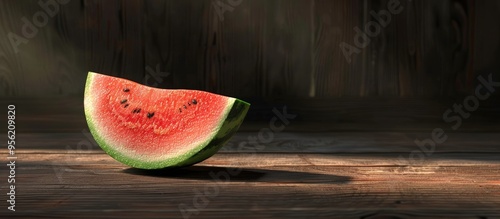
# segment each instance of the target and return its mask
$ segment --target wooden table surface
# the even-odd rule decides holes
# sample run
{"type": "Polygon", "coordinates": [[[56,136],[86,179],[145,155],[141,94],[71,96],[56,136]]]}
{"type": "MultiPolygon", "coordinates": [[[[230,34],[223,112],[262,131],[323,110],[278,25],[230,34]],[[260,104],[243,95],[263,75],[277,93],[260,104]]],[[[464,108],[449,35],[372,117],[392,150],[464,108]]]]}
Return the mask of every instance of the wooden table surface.
{"type": "MultiPolygon", "coordinates": [[[[54,122],[44,117],[23,118],[19,114],[19,131],[16,137],[18,146],[16,150],[16,212],[9,212],[5,200],[0,214],[0,218],[26,217],[31,218],[212,218],[451,218],[500,218],[500,134],[486,130],[447,132],[448,139],[443,144],[438,144],[433,152],[426,154],[420,162],[407,162],[412,152],[420,150],[413,140],[428,137],[432,129],[380,131],[327,131],[317,132],[285,131],[274,135],[273,141],[253,151],[250,147],[240,151],[237,147],[258,133],[244,126],[219,153],[204,162],[184,169],[148,171],[130,168],[119,163],[104,153],[89,136],[84,127],[76,126],[71,129],[57,127],[45,132],[36,130],[38,124],[54,122]]],[[[8,172],[2,167],[1,190],[6,198],[8,172]]],[[[3,147],[0,161],[4,166],[8,161],[6,151],[3,147]]],[[[78,116],[67,124],[82,124],[78,116]]],[[[496,124],[487,124],[483,127],[492,127],[496,124]]],[[[63,115],[60,121],[69,118],[63,115]]]]}
{"type": "MultiPolygon", "coordinates": [[[[126,167],[99,151],[80,153],[63,150],[19,150],[17,172],[17,208],[15,214],[4,209],[0,215],[4,218],[14,216],[44,217],[48,218],[67,216],[109,218],[317,218],[496,218],[500,218],[500,163],[498,153],[441,153],[430,156],[423,164],[412,166],[398,164],[392,153],[335,154],[261,153],[256,154],[220,153],[198,165],[181,170],[147,171],[126,167]]],[[[2,191],[8,190],[3,182],[2,191]]]]}

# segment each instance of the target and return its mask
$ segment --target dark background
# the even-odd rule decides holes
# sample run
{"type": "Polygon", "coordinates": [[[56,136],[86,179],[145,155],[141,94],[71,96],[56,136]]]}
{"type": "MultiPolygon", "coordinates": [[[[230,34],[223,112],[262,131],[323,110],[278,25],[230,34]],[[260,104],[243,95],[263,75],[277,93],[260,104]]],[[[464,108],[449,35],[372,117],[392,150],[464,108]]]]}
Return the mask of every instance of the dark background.
{"type": "MultiPolygon", "coordinates": [[[[60,101],[59,116],[79,112],[80,117],[61,120],[70,129],[80,130],[85,127],[81,102],[87,72],[92,71],[119,76],[156,87],[198,89],[236,97],[253,103],[243,129],[252,121],[268,121],[272,116],[272,108],[287,106],[288,111],[298,115],[297,120],[289,129],[296,130],[402,130],[429,129],[443,125],[442,114],[455,103],[462,103],[466,95],[474,94],[478,76],[492,74],[495,80],[500,81],[500,1],[443,1],[427,0],[411,1],[401,0],[402,12],[391,16],[391,21],[357,54],[352,54],[350,63],[343,54],[340,45],[343,42],[354,46],[356,27],[364,28],[364,24],[375,20],[369,13],[387,10],[389,1],[313,0],[243,0],[231,5],[227,1],[173,0],[136,1],[132,0],[73,0],[61,5],[54,17],[48,17],[48,23],[38,28],[38,32],[15,49],[8,38],[9,32],[23,37],[23,17],[31,21],[37,12],[43,10],[36,0],[14,1],[0,0],[0,96],[9,99],[56,99],[60,101]],[[216,7],[221,1],[228,10],[220,18],[216,7]]],[[[491,131],[500,129],[492,122],[498,122],[498,93],[493,93],[494,97],[480,103],[480,107],[461,129],[468,130],[486,129],[491,131]]],[[[52,116],[48,109],[25,113],[38,117],[52,116]]],[[[42,131],[51,128],[45,128],[23,127],[28,131],[42,131]]],[[[56,121],[51,123],[52,127],[58,126],[56,121]]]]}

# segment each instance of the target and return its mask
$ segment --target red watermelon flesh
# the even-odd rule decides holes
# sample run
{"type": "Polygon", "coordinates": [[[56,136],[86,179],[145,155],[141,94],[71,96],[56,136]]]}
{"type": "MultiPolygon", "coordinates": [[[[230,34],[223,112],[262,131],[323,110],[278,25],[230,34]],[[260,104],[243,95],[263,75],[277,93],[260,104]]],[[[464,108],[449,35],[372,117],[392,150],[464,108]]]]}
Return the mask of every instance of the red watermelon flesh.
{"type": "Polygon", "coordinates": [[[248,103],[237,99],[198,90],[166,89],[153,88],[120,78],[89,72],[85,92],[84,103],[87,122],[96,141],[110,156],[123,163],[134,167],[146,169],[153,169],[191,165],[212,156],[236,132],[243,120],[249,107],[248,103]]]}

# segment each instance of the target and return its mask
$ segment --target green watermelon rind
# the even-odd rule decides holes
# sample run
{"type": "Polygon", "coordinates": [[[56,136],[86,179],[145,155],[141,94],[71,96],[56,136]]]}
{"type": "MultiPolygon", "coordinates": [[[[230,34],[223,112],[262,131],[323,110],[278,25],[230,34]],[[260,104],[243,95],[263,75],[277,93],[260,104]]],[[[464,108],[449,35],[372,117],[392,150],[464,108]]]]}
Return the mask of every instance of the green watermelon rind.
{"type": "Polygon", "coordinates": [[[249,108],[249,104],[236,98],[221,127],[215,136],[210,142],[185,162],[178,164],[180,166],[189,166],[200,162],[212,156],[226,144],[232,136],[236,133],[244,119],[247,112],[249,108]]]}
{"type": "MultiPolygon", "coordinates": [[[[118,151],[105,140],[99,133],[98,129],[96,128],[89,108],[85,107],[86,120],[91,133],[98,144],[106,153],[118,161],[131,167],[143,169],[156,169],[171,168],[189,166],[200,162],[214,155],[232,136],[239,128],[244,119],[249,108],[250,104],[244,101],[235,98],[231,98],[224,114],[221,118],[221,122],[217,126],[217,132],[211,136],[204,142],[185,153],[174,157],[170,157],[156,161],[147,161],[124,155],[124,154],[118,151]]],[[[89,73],[85,87],[85,96],[89,95],[90,86],[92,78],[92,73],[89,73]]]]}

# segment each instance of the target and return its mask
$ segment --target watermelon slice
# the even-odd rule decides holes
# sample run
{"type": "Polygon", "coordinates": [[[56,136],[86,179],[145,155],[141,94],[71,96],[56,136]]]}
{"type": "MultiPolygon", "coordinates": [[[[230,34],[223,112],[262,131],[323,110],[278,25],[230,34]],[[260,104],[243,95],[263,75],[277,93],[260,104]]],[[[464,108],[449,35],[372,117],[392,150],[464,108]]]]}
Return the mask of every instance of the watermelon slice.
{"type": "Polygon", "coordinates": [[[136,168],[149,169],[189,166],[207,159],[218,151],[238,129],[248,110],[250,104],[237,99],[197,90],[167,89],[153,88],[120,78],[89,72],[85,88],[84,101],[86,120],[93,136],[102,149],[112,157],[125,164],[136,168]]]}

